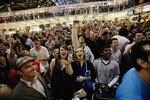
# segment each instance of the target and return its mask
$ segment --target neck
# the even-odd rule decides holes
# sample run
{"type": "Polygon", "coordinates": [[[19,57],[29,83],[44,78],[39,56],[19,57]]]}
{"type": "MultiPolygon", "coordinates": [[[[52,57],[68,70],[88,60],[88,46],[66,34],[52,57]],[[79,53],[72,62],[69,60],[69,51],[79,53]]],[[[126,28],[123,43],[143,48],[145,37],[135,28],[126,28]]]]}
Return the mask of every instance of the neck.
{"type": "Polygon", "coordinates": [[[103,60],[110,60],[110,58],[106,58],[102,57],[103,60]]]}
{"type": "Polygon", "coordinates": [[[34,77],[30,78],[27,78],[22,76],[22,79],[30,82],[34,82],[34,77]]]}
{"type": "Polygon", "coordinates": [[[81,44],[78,46],[82,47],[85,45],[81,44]]]}
{"type": "Polygon", "coordinates": [[[79,60],[80,64],[82,65],[84,61],[83,60],[79,60]]]}
{"type": "Polygon", "coordinates": [[[114,51],[117,51],[117,48],[112,47],[113,52],[114,51]]]}
{"type": "Polygon", "coordinates": [[[137,71],[138,75],[141,77],[144,82],[150,85],[150,75],[148,71],[146,70],[148,69],[142,69],[141,71],[137,71]]]}
{"type": "Polygon", "coordinates": [[[36,50],[40,50],[40,46],[36,46],[35,48],[36,50]]]}

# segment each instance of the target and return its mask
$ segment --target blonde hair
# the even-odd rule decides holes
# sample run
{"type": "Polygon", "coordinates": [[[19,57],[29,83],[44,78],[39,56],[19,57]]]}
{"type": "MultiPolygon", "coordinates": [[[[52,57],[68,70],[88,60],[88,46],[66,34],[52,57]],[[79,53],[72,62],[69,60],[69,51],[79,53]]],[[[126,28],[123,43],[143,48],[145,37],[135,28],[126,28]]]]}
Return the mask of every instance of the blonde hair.
{"type": "Polygon", "coordinates": [[[26,50],[24,50],[19,53],[19,57],[22,57],[27,56],[32,57],[32,54],[28,51],[26,50]]]}
{"type": "Polygon", "coordinates": [[[81,48],[84,54],[84,55],[83,59],[85,63],[86,61],[86,57],[84,49],[82,47],[78,47],[74,52],[74,60],[77,61],[78,61],[76,54],[76,50],[80,48],[81,48]]]}

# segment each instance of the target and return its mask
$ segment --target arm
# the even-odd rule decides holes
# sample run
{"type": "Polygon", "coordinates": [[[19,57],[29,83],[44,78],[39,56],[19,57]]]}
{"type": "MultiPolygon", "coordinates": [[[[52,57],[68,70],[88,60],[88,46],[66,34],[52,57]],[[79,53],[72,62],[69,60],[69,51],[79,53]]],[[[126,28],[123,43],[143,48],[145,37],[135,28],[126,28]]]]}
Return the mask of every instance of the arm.
{"type": "Polygon", "coordinates": [[[119,79],[119,75],[116,75],[112,81],[107,85],[110,87],[112,87],[119,79]]]}
{"type": "Polygon", "coordinates": [[[50,64],[50,77],[52,80],[52,76],[54,71],[55,62],[55,58],[53,59],[52,60],[50,64]]]}
{"type": "Polygon", "coordinates": [[[116,61],[115,66],[114,73],[115,75],[111,82],[107,85],[110,87],[111,87],[119,80],[120,70],[119,65],[116,61]]]}
{"type": "Polygon", "coordinates": [[[74,25],[73,24],[72,34],[71,35],[72,43],[74,50],[78,49],[76,48],[79,47],[77,35],[77,32],[74,25]]]}
{"type": "Polygon", "coordinates": [[[125,48],[125,49],[123,53],[123,55],[128,55],[129,54],[131,49],[134,44],[133,42],[131,45],[127,45],[125,48]]]}
{"type": "Polygon", "coordinates": [[[68,54],[68,61],[66,60],[61,60],[62,67],[63,65],[65,69],[65,70],[68,75],[72,75],[73,74],[73,70],[71,65],[72,59],[72,58],[71,54],[68,54]]]}
{"type": "Polygon", "coordinates": [[[72,63],[68,63],[66,66],[66,70],[65,68],[67,74],[70,75],[74,74],[73,73],[73,70],[71,64],[72,63]]]}

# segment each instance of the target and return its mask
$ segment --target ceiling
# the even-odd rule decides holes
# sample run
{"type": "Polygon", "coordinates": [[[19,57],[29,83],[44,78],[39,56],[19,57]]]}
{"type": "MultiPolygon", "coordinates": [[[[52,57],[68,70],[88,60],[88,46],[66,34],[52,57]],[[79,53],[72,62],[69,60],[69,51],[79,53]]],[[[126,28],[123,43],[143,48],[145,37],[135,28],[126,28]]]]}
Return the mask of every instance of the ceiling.
{"type": "Polygon", "coordinates": [[[104,0],[0,0],[0,12],[6,12],[10,10],[12,11],[25,10],[35,8],[40,8],[54,6],[61,5],[65,5],[78,3],[87,2],[102,1],[104,0]]]}

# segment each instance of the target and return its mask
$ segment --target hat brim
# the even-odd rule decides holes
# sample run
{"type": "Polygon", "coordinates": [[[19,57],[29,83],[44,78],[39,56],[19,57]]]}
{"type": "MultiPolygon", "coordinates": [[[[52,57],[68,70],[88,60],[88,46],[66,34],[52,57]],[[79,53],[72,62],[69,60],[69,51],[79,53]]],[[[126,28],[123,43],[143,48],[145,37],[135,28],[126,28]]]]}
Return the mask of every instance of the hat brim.
{"type": "Polygon", "coordinates": [[[20,62],[18,63],[20,64],[14,64],[13,70],[14,69],[19,70],[24,64],[30,61],[34,61],[36,59],[32,58],[29,58],[24,60],[20,62]]]}

